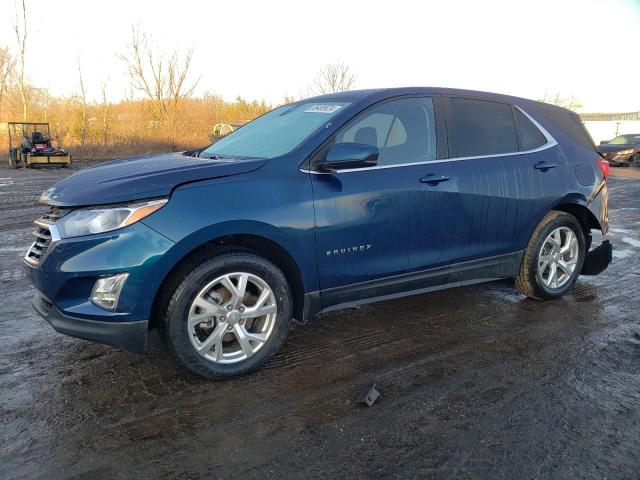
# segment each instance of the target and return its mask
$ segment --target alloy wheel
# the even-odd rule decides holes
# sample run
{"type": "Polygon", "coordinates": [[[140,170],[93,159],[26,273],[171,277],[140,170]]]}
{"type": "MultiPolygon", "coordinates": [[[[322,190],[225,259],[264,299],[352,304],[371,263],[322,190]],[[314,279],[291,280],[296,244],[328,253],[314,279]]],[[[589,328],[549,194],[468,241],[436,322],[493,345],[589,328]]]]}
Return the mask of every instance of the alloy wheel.
{"type": "Polygon", "coordinates": [[[254,274],[243,272],[236,272],[220,276],[205,286],[194,299],[189,309],[187,324],[188,334],[193,346],[200,355],[215,363],[228,364],[246,360],[263,347],[273,332],[278,311],[275,296],[272,289],[265,280],[254,274]]]}
{"type": "Polygon", "coordinates": [[[576,268],[579,256],[579,245],[578,240],[573,230],[567,227],[559,227],[554,230],[548,235],[543,243],[538,255],[537,276],[540,282],[549,289],[557,289],[562,287],[571,279],[576,268]]]}

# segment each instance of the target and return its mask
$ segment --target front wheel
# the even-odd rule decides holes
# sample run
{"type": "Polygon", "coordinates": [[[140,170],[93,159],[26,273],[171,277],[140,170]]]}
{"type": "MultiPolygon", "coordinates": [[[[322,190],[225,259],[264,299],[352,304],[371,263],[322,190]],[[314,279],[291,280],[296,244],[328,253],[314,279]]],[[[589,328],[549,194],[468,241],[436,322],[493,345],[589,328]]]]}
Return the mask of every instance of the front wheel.
{"type": "Polygon", "coordinates": [[[254,371],[264,364],[282,345],[288,332],[292,315],[292,303],[290,289],[282,272],[268,260],[250,253],[237,252],[224,254],[205,261],[192,271],[186,271],[174,282],[176,286],[160,325],[161,334],[172,356],[181,364],[195,373],[208,378],[228,378],[254,371]]]}
{"type": "Polygon", "coordinates": [[[640,168],[640,152],[638,153],[637,153],[631,157],[629,164],[634,167],[639,168],[640,168]]]}
{"type": "Polygon", "coordinates": [[[582,269],[586,251],[586,243],[584,233],[578,220],[573,216],[564,212],[552,211],[547,214],[536,228],[525,251],[519,274],[515,283],[516,287],[520,292],[529,297],[541,300],[557,298],[565,294],[575,283],[582,269]]]}

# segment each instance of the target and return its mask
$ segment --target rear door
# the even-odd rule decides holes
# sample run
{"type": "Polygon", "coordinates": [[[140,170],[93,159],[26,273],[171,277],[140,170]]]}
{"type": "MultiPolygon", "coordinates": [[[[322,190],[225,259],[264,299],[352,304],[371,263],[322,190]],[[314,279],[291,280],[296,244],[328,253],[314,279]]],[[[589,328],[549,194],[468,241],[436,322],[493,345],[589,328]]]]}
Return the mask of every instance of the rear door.
{"type": "Polygon", "coordinates": [[[412,167],[411,183],[421,193],[413,195],[410,243],[410,269],[421,269],[510,253],[521,249],[520,239],[536,213],[536,203],[542,192],[538,172],[531,161],[521,154],[513,108],[506,103],[474,98],[443,97],[447,128],[448,158],[412,167]]]}

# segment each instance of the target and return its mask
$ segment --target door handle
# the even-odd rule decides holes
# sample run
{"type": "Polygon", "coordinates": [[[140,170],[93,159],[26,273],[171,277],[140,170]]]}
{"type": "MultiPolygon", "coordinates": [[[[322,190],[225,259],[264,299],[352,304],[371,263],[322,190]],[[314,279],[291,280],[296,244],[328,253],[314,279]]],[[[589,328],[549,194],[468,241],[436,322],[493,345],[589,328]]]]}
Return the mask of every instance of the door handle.
{"type": "Polygon", "coordinates": [[[534,166],[535,169],[543,171],[543,172],[556,167],[558,166],[555,164],[548,163],[544,161],[537,162],[534,166]]]}
{"type": "Polygon", "coordinates": [[[442,176],[436,177],[435,174],[427,174],[427,175],[419,179],[421,183],[425,183],[431,186],[435,186],[439,184],[440,183],[450,180],[450,177],[446,176],[442,176]]]}

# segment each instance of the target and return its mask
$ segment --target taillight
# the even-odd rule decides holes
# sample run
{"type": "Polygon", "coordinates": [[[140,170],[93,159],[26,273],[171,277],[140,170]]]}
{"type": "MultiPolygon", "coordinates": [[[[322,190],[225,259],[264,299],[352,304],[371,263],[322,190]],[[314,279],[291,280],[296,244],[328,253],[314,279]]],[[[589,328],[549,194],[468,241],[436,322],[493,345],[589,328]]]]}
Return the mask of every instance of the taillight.
{"type": "Polygon", "coordinates": [[[598,165],[602,173],[605,180],[608,178],[610,171],[610,165],[608,161],[603,159],[599,159],[598,161],[598,165]]]}

